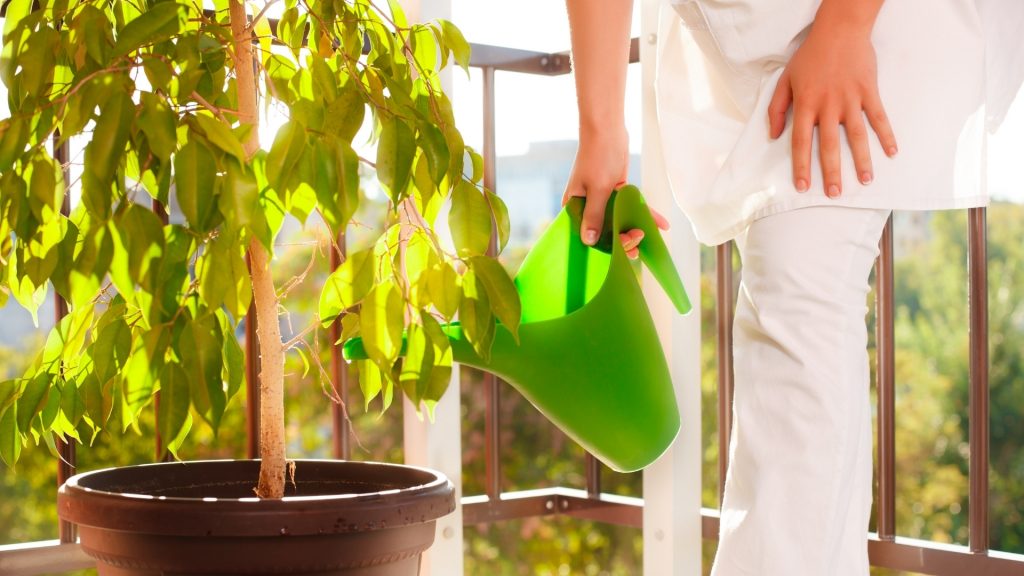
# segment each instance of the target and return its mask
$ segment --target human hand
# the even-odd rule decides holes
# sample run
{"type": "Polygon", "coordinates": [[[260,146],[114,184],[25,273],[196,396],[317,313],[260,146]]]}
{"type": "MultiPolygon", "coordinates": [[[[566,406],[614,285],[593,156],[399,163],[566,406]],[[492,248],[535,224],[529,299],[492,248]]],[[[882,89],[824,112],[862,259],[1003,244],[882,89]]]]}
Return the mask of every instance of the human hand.
{"type": "Polygon", "coordinates": [[[784,130],[789,109],[793,108],[792,163],[794,186],[802,193],[811,187],[812,136],[817,125],[819,140],[819,158],[823,179],[823,189],[829,198],[838,198],[842,192],[839,125],[843,125],[853,157],[858,179],[863,184],[869,184],[874,176],[864,116],[890,158],[898,152],[897,143],[878,92],[876,55],[870,39],[870,26],[856,26],[820,12],[803,46],[797,50],[780,78],[768,110],[771,138],[778,138],[784,130]]]}
{"type": "MultiPolygon", "coordinates": [[[[589,132],[581,130],[579,148],[562,201],[563,205],[572,197],[577,196],[586,198],[580,234],[585,244],[594,245],[600,236],[607,202],[613,190],[624,184],[627,178],[629,157],[628,146],[628,136],[624,128],[609,132],[589,132]]],[[[631,259],[638,258],[638,247],[644,236],[643,230],[635,229],[620,234],[620,241],[631,259]]],[[[652,215],[660,229],[666,230],[670,227],[667,219],[652,208],[652,215]]]]}

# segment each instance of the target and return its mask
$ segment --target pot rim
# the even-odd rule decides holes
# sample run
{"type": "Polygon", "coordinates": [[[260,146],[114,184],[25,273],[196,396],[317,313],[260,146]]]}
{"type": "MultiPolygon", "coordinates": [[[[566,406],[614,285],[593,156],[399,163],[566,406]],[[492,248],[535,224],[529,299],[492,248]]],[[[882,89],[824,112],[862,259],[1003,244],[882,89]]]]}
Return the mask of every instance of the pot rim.
{"type": "Polygon", "coordinates": [[[58,511],[62,518],[80,525],[167,535],[192,536],[228,535],[239,536],[267,536],[345,533],[384,529],[432,521],[455,510],[454,487],[445,475],[435,470],[402,464],[324,459],[296,459],[301,474],[303,464],[327,466],[333,465],[417,473],[429,478],[425,483],[368,492],[302,496],[287,496],[279,500],[261,499],[255,496],[236,498],[164,496],[131,492],[119,492],[83,486],[83,481],[111,474],[124,474],[128,471],[172,470],[179,467],[200,465],[258,469],[259,460],[232,460],[228,459],[146,464],[102,469],[72,476],[58,491],[58,511]]]}

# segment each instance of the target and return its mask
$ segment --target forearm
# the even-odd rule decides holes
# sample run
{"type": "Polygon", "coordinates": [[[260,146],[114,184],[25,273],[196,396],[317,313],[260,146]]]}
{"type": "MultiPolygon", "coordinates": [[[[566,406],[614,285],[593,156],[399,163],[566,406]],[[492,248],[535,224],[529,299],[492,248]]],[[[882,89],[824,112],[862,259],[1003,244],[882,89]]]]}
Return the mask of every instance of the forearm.
{"type": "Polygon", "coordinates": [[[825,32],[831,34],[871,34],[876,18],[885,0],[823,0],[818,10],[812,30],[825,32]]]}
{"type": "Polygon", "coordinates": [[[571,33],[572,60],[576,86],[581,134],[596,133],[609,129],[621,130],[624,126],[624,111],[626,72],[629,57],[631,20],[633,0],[566,0],[571,33]]]}

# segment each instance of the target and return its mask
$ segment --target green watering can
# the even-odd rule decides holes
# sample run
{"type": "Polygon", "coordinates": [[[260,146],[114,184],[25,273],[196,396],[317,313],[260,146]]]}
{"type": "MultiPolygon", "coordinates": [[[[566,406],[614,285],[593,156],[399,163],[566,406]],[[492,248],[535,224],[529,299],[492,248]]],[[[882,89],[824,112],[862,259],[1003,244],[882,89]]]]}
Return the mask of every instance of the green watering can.
{"type": "MultiPolygon", "coordinates": [[[[608,203],[604,233],[594,248],[583,244],[580,235],[584,199],[572,198],[526,257],[515,279],[523,307],[518,345],[508,330],[498,324],[489,361],[478,357],[464,337],[458,322],[445,326],[456,362],[488,371],[509,382],[561,430],[614,470],[625,472],[636,471],[654,462],[672,443],[681,425],[668,365],[633,266],[618,240],[620,232],[640,228],[646,235],[639,247],[640,257],[682,315],[692,308],[671,257],[639,190],[628,185],[615,192],[608,203]]],[[[345,342],[342,352],[347,360],[367,358],[359,337],[345,342]]]]}

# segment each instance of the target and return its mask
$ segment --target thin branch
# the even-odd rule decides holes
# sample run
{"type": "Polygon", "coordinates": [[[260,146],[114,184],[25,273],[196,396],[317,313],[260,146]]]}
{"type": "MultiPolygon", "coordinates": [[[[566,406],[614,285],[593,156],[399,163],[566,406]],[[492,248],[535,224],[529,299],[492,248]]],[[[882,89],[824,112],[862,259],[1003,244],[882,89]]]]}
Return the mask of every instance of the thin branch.
{"type": "Polygon", "coordinates": [[[319,321],[318,317],[298,334],[286,342],[283,346],[283,350],[287,351],[299,344],[304,342],[304,337],[317,328],[319,321]]]}
{"type": "Polygon", "coordinates": [[[253,18],[248,26],[249,33],[252,33],[257,25],[265,16],[270,7],[277,3],[279,0],[268,0],[264,6],[258,14],[253,18]]]}
{"type": "Polygon", "coordinates": [[[193,99],[211,112],[219,119],[229,125],[232,125],[225,116],[220,108],[210,103],[201,95],[196,91],[192,91],[191,96],[193,99]]]}

